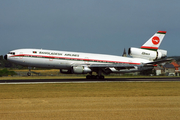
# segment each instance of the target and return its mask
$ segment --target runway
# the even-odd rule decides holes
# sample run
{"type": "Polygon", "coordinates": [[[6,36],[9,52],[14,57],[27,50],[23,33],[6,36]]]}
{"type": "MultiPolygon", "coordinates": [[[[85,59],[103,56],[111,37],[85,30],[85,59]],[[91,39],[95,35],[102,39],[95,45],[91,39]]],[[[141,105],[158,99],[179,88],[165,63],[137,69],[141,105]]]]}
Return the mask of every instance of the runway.
{"type": "Polygon", "coordinates": [[[109,78],[101,80],[97,79],[31,79],[25,80],[27,79],[21,80],[22,79],[18,80],[0,80],[0,84],[28,84],[45,83],[78,83],[99,82],[158,82],[162,81],[160,82],[170,81],[168,82],[173,81],[180,81],[180,77],[168,77],[164,78],[109,78]]]}

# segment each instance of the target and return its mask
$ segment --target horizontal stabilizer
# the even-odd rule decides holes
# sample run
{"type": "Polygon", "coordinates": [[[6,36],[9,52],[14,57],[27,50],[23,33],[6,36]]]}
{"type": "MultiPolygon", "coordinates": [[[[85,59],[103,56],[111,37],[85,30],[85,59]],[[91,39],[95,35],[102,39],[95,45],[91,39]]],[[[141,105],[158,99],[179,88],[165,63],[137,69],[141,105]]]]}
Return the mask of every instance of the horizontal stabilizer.
{"type": "Polygon", "coordinates": [[[168,59],[164,59],[155,61],[148,63],[144,64],[144,66],[150,66],[162,63],[169,62],[173,60],[172,58],[166,58],[168,59]]]}

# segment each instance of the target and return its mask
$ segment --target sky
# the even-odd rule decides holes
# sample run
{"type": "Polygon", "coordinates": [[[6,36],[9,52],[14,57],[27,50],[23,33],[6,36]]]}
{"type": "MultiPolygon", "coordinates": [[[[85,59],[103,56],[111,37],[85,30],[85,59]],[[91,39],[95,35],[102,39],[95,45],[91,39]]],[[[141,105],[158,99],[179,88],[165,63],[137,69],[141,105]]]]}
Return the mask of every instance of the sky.
{"type": "Polygon", "coordinates": [[[117,55],[121,56],[125,48],[127,52],[129,47],[140,47],[155,33],[160,30],[167,31],[166,35],[159,49],[164,49],[168,51],[168,56],[180,56],[180,6],[180,0],[114,0],[0,0],[0,55],[4,55],[11,50],[22,48],[30,48],[47,49],[65,51],[69,51],[93,53],[108,54],[117,55]]]}

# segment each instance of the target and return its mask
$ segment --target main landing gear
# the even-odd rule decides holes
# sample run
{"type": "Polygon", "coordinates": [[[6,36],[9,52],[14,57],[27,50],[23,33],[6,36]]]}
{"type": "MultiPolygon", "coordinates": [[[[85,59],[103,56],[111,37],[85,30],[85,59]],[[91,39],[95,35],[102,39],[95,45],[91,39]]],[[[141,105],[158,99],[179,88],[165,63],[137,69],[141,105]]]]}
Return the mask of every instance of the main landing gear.
{"type": "Polygon", "coordinates": [[[27,76],[31,76],[33,74],[31,73],[38,75],[39,77],[40,73],[34,72],[29,69],[29,73],[28,71],[27,76]]]}
{"type": "Polygon", "coordinates": [[[102,75],[88,75],[87,74],[86,79],[104,79],[104,76],[102,75]]]}
{"type": "Polygon", "coordinates": [[[96,70],[97,75],[92,75],[92,73],[91,71],[90,75],[88,75],[87,74],[86,79],[104,79],[104,75],[103,77],[102,72],[99,68],[99,70],[96,70]]]}

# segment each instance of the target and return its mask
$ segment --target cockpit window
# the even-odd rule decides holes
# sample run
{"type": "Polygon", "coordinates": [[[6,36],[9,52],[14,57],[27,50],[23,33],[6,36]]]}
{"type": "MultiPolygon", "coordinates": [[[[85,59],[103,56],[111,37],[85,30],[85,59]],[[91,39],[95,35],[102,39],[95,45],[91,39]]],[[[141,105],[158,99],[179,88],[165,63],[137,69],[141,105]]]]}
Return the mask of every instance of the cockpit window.
{"type": "Polygon", "coordinates": [[[11,52],[7,53],[10,54],[15,55],[15,52],[11,52]]]}

